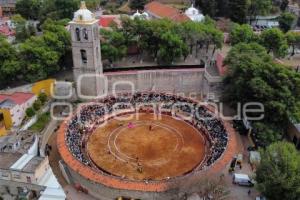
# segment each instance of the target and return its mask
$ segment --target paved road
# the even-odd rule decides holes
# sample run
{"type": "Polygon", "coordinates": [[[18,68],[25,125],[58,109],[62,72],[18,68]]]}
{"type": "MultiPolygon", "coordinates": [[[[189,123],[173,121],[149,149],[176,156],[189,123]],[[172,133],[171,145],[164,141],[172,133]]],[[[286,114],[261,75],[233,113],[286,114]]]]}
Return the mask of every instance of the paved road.
{"type": "Polygon", "coordinates": [[[42,138],[42,142],[41,144],[40,151],[42,155],[43,156],[44,156],[45,148],[46,144],[47,144],[50,137],[54,132],[55,128],[59,125],[59,121],[55,120],[51,120],[47,127],[46,128],[42,133],[43,137],[42,138]]]}

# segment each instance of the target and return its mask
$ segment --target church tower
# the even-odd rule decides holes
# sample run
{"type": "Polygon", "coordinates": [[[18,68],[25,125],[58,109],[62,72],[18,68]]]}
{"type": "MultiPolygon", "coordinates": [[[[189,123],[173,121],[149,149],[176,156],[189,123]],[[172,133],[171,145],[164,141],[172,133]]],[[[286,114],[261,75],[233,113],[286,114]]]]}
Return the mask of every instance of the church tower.
{"type": "Polygon", "coordinates": [[[95,97],[101,94],[101,90],[99,76],[103,74],[103,68],[101,58],[101,54],[99,34],[99,29],[98,20],[96,20],[94,14],[87,9],[85,4],[82,0],[81,4],[80,9],[74,13],[73,21],[69,22],[70,28],[72,45],[73,65],[74,80],[77,86],[77,92],[80,98],[84,98],[81,96],[91,96],[95,97]]]}

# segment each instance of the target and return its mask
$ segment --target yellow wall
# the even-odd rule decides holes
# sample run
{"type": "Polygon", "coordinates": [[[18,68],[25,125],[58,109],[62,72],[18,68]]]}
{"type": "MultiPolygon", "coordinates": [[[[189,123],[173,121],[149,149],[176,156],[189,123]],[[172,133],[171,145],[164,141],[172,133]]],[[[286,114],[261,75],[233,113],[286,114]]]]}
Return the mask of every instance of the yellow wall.
{"type": "Polygon", "coordinates": [[[0,137],[5,136],[6,136],[7,132],[6,128],[4,127],[6,126],[2,126],[1,128],[0,126],[0,137]]]}
{"type": "Polygon", "coordinates": [[[54,85],[55,81],[55,79],[49,79],[41,81],[40,81],[33,84],[32,88],[32,92],[38,96],[42,91],[46,94],[47,94],[48,97],[51,97],[52,95],[52,86],[54,85]]]}
{"type": "Polygon", "coordinates": [[[3,113],[4,120],[4,124],[6,128],[6,129],[10,129],[12,126],[13,125],[11,115],[9,110],[5,109],[0,109],[0,113],[3,113]]]}

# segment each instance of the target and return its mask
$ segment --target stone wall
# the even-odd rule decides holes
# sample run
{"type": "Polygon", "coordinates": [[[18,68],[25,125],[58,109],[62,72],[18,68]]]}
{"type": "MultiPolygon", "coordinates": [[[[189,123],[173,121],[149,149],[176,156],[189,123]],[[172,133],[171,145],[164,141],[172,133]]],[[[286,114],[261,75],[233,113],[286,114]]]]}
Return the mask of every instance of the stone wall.
{"type": "Polygon", "coordinates": [[[119,72],[111,72],[103,74],[107,77],[108,83],[108,92],[111,93],[114,91],[119,92],[130,92],[133,86],[133,91],[154,91],[161,92],[178,93],[182,93],[189,94],[194,93],[198,95],[202,93],[203,82],[204,76],[204,69],[200,68],[194,69],[182,69],[144,70],[129,71],[119,72]]]}

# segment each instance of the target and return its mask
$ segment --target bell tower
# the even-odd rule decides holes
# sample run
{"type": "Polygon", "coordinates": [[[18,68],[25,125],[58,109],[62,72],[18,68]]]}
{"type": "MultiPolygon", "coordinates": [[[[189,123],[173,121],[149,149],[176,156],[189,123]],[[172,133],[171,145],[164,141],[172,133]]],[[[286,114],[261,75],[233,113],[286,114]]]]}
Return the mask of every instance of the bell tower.
{"type": "Polygon", "coordinates": [[[72,45],[73,65],[74,80],[76,83],[77,89],[77,93],[80,98],[83,96],[90,96],[90,98],[100,95],[101,91],[101,87],[99,79],[99,75],[103,75],[103,68],[101,58],[101,54],[99,33],[99,29],[98,20],[96,20],[94,14],[86,8],[85,2],[83,0],[81,3],[80,9],[74,13],[73,21],[69,22],[70,28],[72,45]]]}

